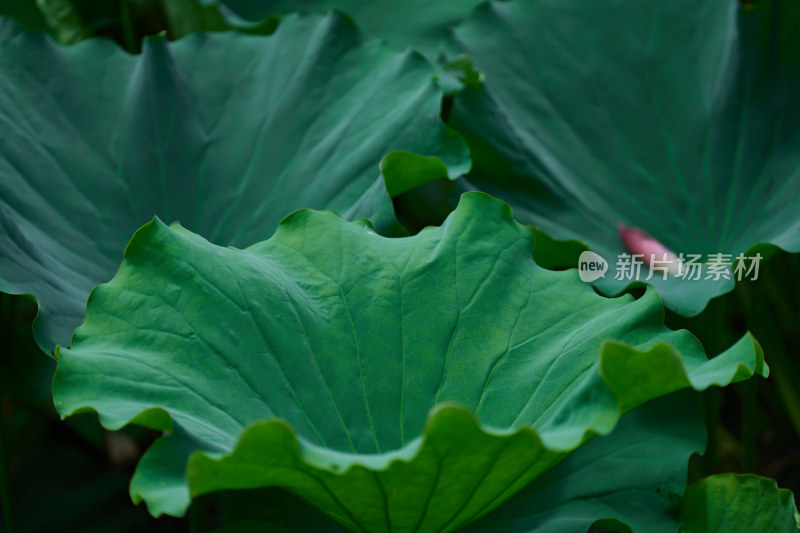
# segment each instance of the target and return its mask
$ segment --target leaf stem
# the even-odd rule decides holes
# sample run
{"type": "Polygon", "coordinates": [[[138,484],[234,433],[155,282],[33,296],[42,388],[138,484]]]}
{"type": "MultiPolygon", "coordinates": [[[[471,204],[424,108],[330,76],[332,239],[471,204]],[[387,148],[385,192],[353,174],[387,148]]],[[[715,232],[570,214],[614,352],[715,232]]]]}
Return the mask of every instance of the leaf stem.
{"type": "Polygon", "coordinates": [[[778,350],[774,350],[769,353],[771,357],[768,361],[771,371],[770,379],[774,381],[775,385],[774,389],[781,401],[782,406],[791,422],[792,428],[795,434],[800,438],[800,398],[796,392],[797,381],[796,372],[790,365],[789,361],[784,361],[784,352],[778,350]]]}
{"type": "Polygon", "coordinates": [[[712,388],[702,392],[702,398],[705,411],[705,416],[707,428],[707,442],[706,449],[704,453],[705,461],[705,465],[703,477],[716,473],[718,468],[719,432],[720,392],[712,388]]]}
{"type": "Polygon", "coordinates": [[[18,531],[11,480],[10,469],[8,458],[6,442],[7,442],[4,409],[3,402],[0,401],[0,507],[2,507],[6,531],[10,533],[14,533],[18,531]]]}
{"type": "Polygon", "coordinates": [[[123,32],[124,46],[127,51],[132,54],[138,53],[138,48],[136,38],[136,31],[132,20],[129,0],[120,0],[121,21],[123,32]]]}
{"type": "Polygon", "coordinates": [[[742,456],[741,469],[743,473],[754,473],[756,470],[756,436],[757,382],[754,380],[747,380],[741,384],[740,397],[742,404],[741,432],[742,456]]]}

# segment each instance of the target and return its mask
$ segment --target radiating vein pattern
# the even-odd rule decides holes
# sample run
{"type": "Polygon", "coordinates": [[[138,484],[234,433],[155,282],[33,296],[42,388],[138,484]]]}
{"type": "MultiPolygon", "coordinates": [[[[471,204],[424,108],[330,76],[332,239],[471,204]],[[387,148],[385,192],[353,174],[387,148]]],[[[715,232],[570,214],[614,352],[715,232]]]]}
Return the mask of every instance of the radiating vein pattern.
{"type": "MultiPolygon", "coordinates": [[[[458,93],[449,121],[464,134],[479,157],[465,187],[480,189],[510,203],[521,221],[538,226],[555,238],[582,240],[613,265],[618,255],[627,252],[616,230],[618,221],[644,230],[677,254],[740,254],[761,243],[771,243],[792,251],[800,251],[798,204],[800,192],[800,56],[800,4],[791,0],[751,3],[711,0],[698,4],[689,0],[645,3],[634,0],[511,1],[486,3],[453,31],[452,50],[470,55],[477,69],[485,73],[485,83],[458,93]]],[[[698,314],[711,298],[732,290],[734,282],[655,277],[645,281],[655,286],[668,308],[686,315],[698,314]]],[[[608,295],[618,294],[632,280],[610,274],[594,283],[608,295]]]]}
{"type": "MultiPolygon", "coordinates": [[[[283,221],[272,238],[243,250],[219,247],[177,225],[169,227],[157,220],[139,230],[127,248],[124,261],[114,280],[92,291],[85,324],[77,330],[73,347],[62,351],[54,387],[57,408],[64,415],[89,408],[97,411],[103,424],[114,428],[132,421],[193,436],[190,448],[214,454],[234,452],[220,460],[195,455],[189,466],[189,486],[193,492],[272,485],[284,486],[308,499],[341,523],[356,530],[431,531],[455,529],[489,511],[593,435],[610,431],[622,413],[649,399],[688,386],[701,388],[742,378],[761,368],[754,343],[745,338],[732,355],[708,363],[698,343],[688,332],[665,329],[660,301],[653,290],[638,299],[601,297],[573,271],[548,271],[533,262],[531,230],[515,222],[507,205],[481,193],[469,193],[443,225],[403,239],[378,236],[367,221],[346,222],[333,212],[297,211],[283,221]],[[152,408],[165,411],[173,422],[139,416],[152,408]],[[614,355],[616,362],[608,367],[603,360],[614,355]],[[703,370],[713,362],[716,374],[703,370]]],[[[153,461],[170,452],[177,472],[187,467],[188,453],[178,437],[148,451],[153,461]]],[[[142,488],[142,497],[172,513],[181,513],[188,500],[163,503],[142,488]]]]}
{"type": "Polygon", "coordinates": [[[90,289],[112,277],[133,232],[156,216],[168,222],[176,221],[220,245],[245,246],[268,238],[282,218],[298,208],[346,210],[377,180],[381,157],[396,149],[440,157],[456,176],[469,159],[461,139],[447,132],[439,117],[441,93],[434,80],[435,68],[416,52],[396,53],[381,42],[367,41],[343,14],[295,15],[284,17],[274,35],[198,34],[170,43],[159,37],[146,40],[141,56],[131,56],[106,39],[89,40],[67,48],[56,45],[45,35],[17,35],[0,47],[0,127],[5,132],[0,140],[0,291],[36,295],[41,309],[36,329],[38,344],[49,353],[57,344],[69,345],[72,331],[79,325],[90,289]]]}

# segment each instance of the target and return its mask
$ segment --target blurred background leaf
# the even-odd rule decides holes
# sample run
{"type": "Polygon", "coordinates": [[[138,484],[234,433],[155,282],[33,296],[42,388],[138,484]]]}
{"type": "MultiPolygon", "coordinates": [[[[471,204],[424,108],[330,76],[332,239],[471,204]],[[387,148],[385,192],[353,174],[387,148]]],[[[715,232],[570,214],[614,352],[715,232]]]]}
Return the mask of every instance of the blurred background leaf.
{"type": "Polygon", "coordinates": [[[0,459],[8,468],[10,487],[0,486],[4,498],[0,516],[1,530],[10,530],[9,508],[20,532],[84,531],[90,532],[145,531],[162,532],[183,531],[186,527],[177,519],[154,520],[143,506],[135,507],[128,494],[128,486],[136,460],[156,435],[136,428],[113,434],[100,430],[94,415],[81,415],[66,423],[60,421],[51,399],[51,384],[56,362],[41,352],[34,341],[30,325],[36,310],[36,304],[22,296],[0,294],[0,422],[3,436],[0,459]]]}

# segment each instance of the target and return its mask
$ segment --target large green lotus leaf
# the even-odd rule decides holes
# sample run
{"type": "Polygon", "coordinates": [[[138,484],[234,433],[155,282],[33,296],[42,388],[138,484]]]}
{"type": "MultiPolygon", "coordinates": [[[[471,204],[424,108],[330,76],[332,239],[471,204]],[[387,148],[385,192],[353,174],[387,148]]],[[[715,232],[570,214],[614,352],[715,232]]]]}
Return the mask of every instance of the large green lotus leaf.
{"type": "Polygon", "coordinates": [[[800,518],[796,507],[793,493],[789,490],[779,488],[774,480],[753,475],[720,474],[706,478],[688,487],[682,504],[681,525],[681,533],[695,533],[741,531],[785,533],[800,531],[800,518]]]}
{"type": "MultiPolygon", "coordinates": [[[[468,136],[477,168],[465,188],[478,188],[510,202],[520,220],[539,227],[557,238],[583,240],[610,263],[611,271],[596,283],[607,294],[619,293],[630,281],[614,279],[617,256],[626,251],[617,229],[618,222],[644,230],[676,254],[744,253],[760,243],[771,243],[790,251],[800,251],[800,31],[800,2],[778,0],[750,3],[729,0],[649,2],[630,0],[565,0],[517,1],[488,3],[454,31],[453,50],[468,53],[486,78],[483,87],[470,86],[456,97],[451,124],[468,136]]],[[[710,299],[732,289],[734,281],[706,279],[708,271],[697,282],[657,273],[652,282],[668,307],[687,316],[699,313],[710,299]]]]}
{"type": "Polygon", "coordinates": [[[768,371],[757,343],[748,335],[722,355],[708,362],[697,340],[687,331],[671,331],[662,326],[663,308],[656,293],[607,299],[579,280],[576,271],[546,271],[532,261],[532,232],[515,222],[507,205],[484,194],[467,194],[445,223],[408,238],[390,239],[377,235],[366,222],[346,222],[334,213],[300,210],[283,220],[273,238],[244,250],[219,247],[177,225],[168,227],[156,220],[138,231],[126,249],[124,262],[114,279],[91,292],[85,323],[74,334],[72,349],[62,349],[54,385],[55,404],[62,416],[93,409],[108,429],[134,423],[169,431],[143,457],[130,487],[135,500],[146,500],[152,513],[181,514],[192,496],[218,490],[280,486],[299,494],[345,527],[375,531],[454,529],[485,514],[596,434],[609,434],[622,414],[650,399],[686,387],[700,389],[768,371]]]}
{"type": "Polygon", "coordinates": [[[409,0],[402,2],[388,0],[367,2],[355,0],[197,0],[206,5],[220,5],[220,11],[232,25],[247,27],[274,14],[289,13],[300,10],[314,11],[333,9],[341,10],[354,18],[358,24],[368,34],[386,39],[398,47],[411,46],[431,56],[435,55],[440,44],[446,40],[452,27],[469,15],[473,8],[482,2],[478,0],[443,0],[436,2],[424,0],[409,0]]]}
{"type": "Polygon", "coordinates": [[[286,16],[273,36],[259,37],[235,33],[197,34],[170,44],[160,37],[146,41],[142,55],[132,57],[107,40],[89,40],[64,49],[45,35],[17,35],[0,47],[0,120],[4,133],[0,141],[0,291],[33,294],[41,305],[35,328],[38,344],[49,353],[57,343],[67,345],[73,329],[80,324],[90,289],[113,276],[129,238],[137,228],[155,215],[180,223],[218,244],[247,245],[267,238],[286,214],[303,207],[346,210],[372,188],[372,205],[389,202],[384,191],[374,190],[381,158],[395,148],[441,158],[453,178],[468,169],[469,159],[462,139],[446,129],[438,117],[442,93],[433,80],[434,68],[421,56],[412,52],[397,54],[379,42],[365,41],[348,18],[335,14],[286,16]]]}

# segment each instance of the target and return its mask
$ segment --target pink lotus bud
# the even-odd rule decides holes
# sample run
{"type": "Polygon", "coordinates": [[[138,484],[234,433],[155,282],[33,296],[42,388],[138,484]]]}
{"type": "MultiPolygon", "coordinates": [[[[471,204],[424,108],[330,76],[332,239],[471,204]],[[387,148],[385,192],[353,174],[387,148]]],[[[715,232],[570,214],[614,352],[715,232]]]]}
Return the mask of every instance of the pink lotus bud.
{"type": "Polygon", "coordinates": [[[629,252],[634,255],[642,254],[641,261],[648,266],[652,268],[657,267],[659,270],[666,267],[669,274],[680,274],[681,266],[678,260],[677,255],[647,233],[637,228],[627,226],[619,221],[618,226],[620,237],[624,245],[629,252]]]}

